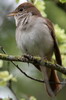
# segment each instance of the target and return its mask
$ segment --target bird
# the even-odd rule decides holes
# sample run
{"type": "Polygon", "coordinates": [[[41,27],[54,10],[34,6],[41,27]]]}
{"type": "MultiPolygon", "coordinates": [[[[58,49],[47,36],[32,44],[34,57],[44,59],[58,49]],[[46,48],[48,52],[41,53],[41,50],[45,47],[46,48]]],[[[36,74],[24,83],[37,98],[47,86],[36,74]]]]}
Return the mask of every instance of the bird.
{"type": "MultiPolygon", "coordinates": [[[[42,58],[46,58],[46,60],[51,61],[53,54],[54,52],[57,64],[62,65],[62,61],[60,51],[58,45],[58,43],[56,37],[53,23],[47,18],[43,17],[40,12],[33,4],[28,2],[23,2],[25,3],[20,4],[15,10],[8,15],[9,16],[14,16],[15,21],[16,25],[16,42],[20,50],[24,53],[34,56],[40,56],[42,58]]],[[[57,95],[60,90],[62,86],[61,84],[56,84],[59,83],[60,83],[60,81],[56,71],[52,69],[47,68],[43,66],[36,66],[37,69],[42,72],[43,77],[45,82],[46,88],[47,91],[49,96],[53,97],[57,95]],[[51,84],[52,81],[55,84],[51,84]]]]}

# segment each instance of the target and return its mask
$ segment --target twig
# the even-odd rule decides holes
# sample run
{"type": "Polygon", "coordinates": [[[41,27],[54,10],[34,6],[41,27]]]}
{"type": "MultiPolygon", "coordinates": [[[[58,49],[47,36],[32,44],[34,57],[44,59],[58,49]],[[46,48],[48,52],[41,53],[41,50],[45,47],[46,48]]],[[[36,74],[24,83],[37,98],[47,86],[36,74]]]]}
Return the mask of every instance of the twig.
{"type": "Polygon", "coordinates": [[[56,70],[66,75],[66,68],[61,66],[57,64],[52,64],[51,62],[44,60],[43,60],[39,57],[34,57],[29,55],[25,55],[24,57],[24,55],[20,57],[18,56],[7,55],[5,54],[0,53],[0,59],[8,61],[14,61],[21,62],[30,63],[37,66],[37,65],[40,66],[38,65],[43,66],[44,66],[48,68],[56,70]]]}
{"type": "MultiPolygon", "coordinates": [[[[25,73],[22,69],[19,69],[21,68],[12,61],[17,61],[24,62],[31,63],[35,65],[39,65],[46,66],[47,67],[55,70],[55,69],[66,75],[66,68],[63,67],[57,64],[53,64],[49,62],[43,60],[39,57],[38,59],[38,57],[34,57],[29,55],[25,55],[21,57],[12,56],[8,55],[4,55],[7,54],[5,50],[4,51],[3,47],[0,47],[0,48],[3,52],[5,54],[1,54],[0,52],[0,59],[8,61],[11,61],[15,67],[17,67],[20,71],[22,73],[27,77],[33,80],[43,83],[45,83],[45,81],[36,79],[31,77],[25,73]]],[[[66,82],[62,82],[58,83],[50,82],[52,84],[66,84],[66,82]]]]}
{"type": "MultiPolygon", "coordinates": [[[[33,80],[38,82],[45,83],[45,81],[36,79],[36,78],[31,77],[25,73],[22,69],[20,69],[21,68],[12,61],[11,62],[12,64],[20,70],[21,74],[22,73],[27,77],[33,80]]],[[[3,47],[0,46],[1,51],[5,54],[7,54],[3,47]]]]}

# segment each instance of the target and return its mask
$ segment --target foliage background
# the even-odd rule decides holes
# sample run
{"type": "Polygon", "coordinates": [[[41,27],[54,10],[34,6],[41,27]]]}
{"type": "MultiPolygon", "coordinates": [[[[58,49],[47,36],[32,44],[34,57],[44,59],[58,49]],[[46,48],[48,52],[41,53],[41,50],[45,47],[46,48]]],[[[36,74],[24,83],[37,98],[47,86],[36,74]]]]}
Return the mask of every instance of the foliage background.
{"type": "MultiPolygon", "coordinates": [[[[3,97],[1,95],[1,87],[6,87],[6,86],[8,82],[8,80],[12,80],[12,83],[10,84],[13,90],[16,95],[16,97],[20,99],[25,98],[27,100],[33,100],[34,98],[30,96],[34,96],[37,100],[44,100],[45,97],[45,100],[46,100],[50,99],[46,92],[46,90],[43,84],[33,81],[27,78],[16,68],[10,63],[4,61],[4,62],[0,60],[0,98],[2,98],[4,97],[4,94],[3,97]]],[[[66,0],[42,0],[44,1],[40,0],[29,0],[29,1],[34,3],[35,5],[41,12],[44,17],[47,17],[54,23],[55,31],[59,45],[62,56],[63,65],[66,66],[66,54],[65,56],[66,52],[66,4],[66,0]],[[64,3],[61,3],[62,2],[64,3]]],[[[17,48],[15,38],[15,27],[16,29],[15,25],[14,20],[13,18],[8,18],[6,15],[10,12],[14,10],[12,9],[15,9],[17,5],[20,5],[18,4],[25,1],[23,0],[12,0],[14,1],[10,0],[2,0],[2,1],[0,0],[0,13],[1,11],[0,16],[0,46],[3,46],[7,52],[8,54],[17,55],[22,55],[21,51],[17,48]]],[[[42,77],[41,74],[38,70],[34,68],[34,66],[30,64],[29,68],[28,65],[23,63],[18,63],[20,67],[21,68],[29,75],[33,77],[35,77],[39,79],[43,78],[42,77]]],[[[56,99],[59,100],[63,100],[61,99],[65,100],[66,94],[66,85],[60,92],[57,96],[56,99]]],[[[61,81],[63,77],[63,79],[65,79],[65,75],[64,77],[60,72],[59,74],[61,81]]],[[[3,92],[5,95],[4,89],[3,92]]],[[[8,95],[8,90],[7,89],[7,93],[8,95]]],[[[2,52],[1,49],[0,52],[2,52]]],[[[11,93],[9,94],[10,96],[11,94],[11,93]]],[[[7,97],[6,95],[5,98],[7,97]]]]}

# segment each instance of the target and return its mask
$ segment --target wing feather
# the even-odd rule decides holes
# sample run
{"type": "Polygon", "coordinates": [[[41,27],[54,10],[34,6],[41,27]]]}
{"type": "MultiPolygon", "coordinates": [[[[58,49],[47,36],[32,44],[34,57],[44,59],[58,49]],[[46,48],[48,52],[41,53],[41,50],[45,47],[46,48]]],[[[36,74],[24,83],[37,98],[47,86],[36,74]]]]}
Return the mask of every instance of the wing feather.
{"type": "Polygon", "coordinates": [[[56,60],[59,65],[62,65],[61,55],[60,52],[56,38],[53,25],[50,20],[46,18],[48,28],[50,29],[52,38],[53,38],[54,44],[54,51],[56,60]]]}

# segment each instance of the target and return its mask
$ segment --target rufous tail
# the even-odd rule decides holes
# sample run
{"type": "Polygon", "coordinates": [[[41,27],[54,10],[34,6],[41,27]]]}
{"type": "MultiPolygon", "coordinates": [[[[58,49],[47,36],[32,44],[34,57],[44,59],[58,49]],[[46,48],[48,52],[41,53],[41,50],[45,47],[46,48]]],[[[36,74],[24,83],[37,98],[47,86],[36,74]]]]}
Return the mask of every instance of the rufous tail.
{"type": "Polygon", "coordinates": [[[56,70],[45,68],[47,67],[40,67],[41,70],[43,75],[46,86],[47,91],[49,95],[49,96],[53,97],[58,93],[62,86],[59,84],[57,84],[61,82],[60,81],[56,72],[54,71],[56,70]]]}

